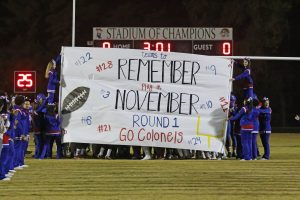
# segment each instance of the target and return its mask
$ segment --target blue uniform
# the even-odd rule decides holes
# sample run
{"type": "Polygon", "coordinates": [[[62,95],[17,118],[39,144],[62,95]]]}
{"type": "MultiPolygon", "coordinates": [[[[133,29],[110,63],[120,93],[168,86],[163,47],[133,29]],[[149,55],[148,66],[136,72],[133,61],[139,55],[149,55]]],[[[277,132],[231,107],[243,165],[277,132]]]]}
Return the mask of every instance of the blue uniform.
{"type": "Polygon", "coordinates": [[[251,76],[251,68],[246,68],[242,67],[239,63],[237,63],[238,67],[242,68],[244,71],[233,79],[238,80],[244,80],[243,87],[244,98],[247,99],[251,97],[253,98],[253,80],[251,76]]]}
{"type": "Polygon", "coordinates": [[[271,118],[272,110],[269,106],[268,108],[262,107],[260,110],[261,114],[259,118],[260,124],[260,129],[259,129],[261,134],[260,135],[261,139],[264,149],[264,153],[262,157],[262,158],[266,159],[270,159],[270,146],[269,142],[271,133],[271,118]]]}
{"type": "Polygon", "coordinates": [[[240,127],[238,122],[237,120],[235,124],[235,128],[234,130],[237,144],[236,149],[236,158],[238,159],[242,159],[243,157],[242,145],[241,138],[241,132],[240,127]]]}
{"type": "Polygon", "coordinates": [[[8,159],[8,153],[9,147],[8,147],[9,145],[8,138],[6,134],[3,134],[3,140],[2,138],[3,146],[1,151],[0,162],[0,180],[4,179],[6,174],[7,174],[6,167],[8,159]]]}
{"type": "Polygon", "coordinates": [[[9,170],[13,170],[14,168],[15,151],[14,145],[15,135],[15,128],[14,130],[16,116],[14,114],[10,114],[9,117],[10,122],[10,126],[7,131],[7,135],[8,134],[10,138],[9,143],[9,162],[8,160],[9,167],[8,165],[9,170]]]}
{"type": "Polygon", "coordinates": [[[252,155],[253,159],[256,159],[258,156],[257,137],[257,136],[259,132],[259,117],[260,113],[261,113],[259,108],[253,108],[253,123],[252,140],[252,155]]]}
{"type": "MultiPolygon", "coordinates": [[[[228,121],[227,131],[226,148],[228,153],[228,157],[231,152],[230,147],[232,146],[233,149],[232,156],[236,156],[236,152],[237,142],[236,135],[234,134],[235,126],[235,121],[228,121]]],[[[235,105],[236,97],[233,95],[232,94],[230,98],[229,117],[236,115],[238,112],[238,108],[236,104],[235,105]]]]}
{"type": "Polygon", "coordinates": [[[43,138],[43,137],[45,133],[45,122],[44,115],[46,112],[46,105],[47,101],[45,96],[43,93],[39,93],[37,96],[37,97],[35,102],[37,106],[32,116],[33,116],[33,129],[35,145],[35,151],[34,158],[40,158],[43,148],[44,143],[43,138]]]}
{"type": "Polygon", "coordinates": [[[251,160],[252,158],[252,138],[251,133],[253,130],[253,112],[249,110],[247,106],[245,106],[240,109],[240,110],[236,115],[230,118],[230,121],[234,121],[239,119],[240,117],[241,136],[242,147],[243,151],[243,158],[246,160],[251,160]]]}
{"type": "Polygon", "coordinates": [[[38,105],[37,109],[34,112],[32,116],[33,125],[33,129],[35,146],[35,150],[34,157],[35,159],[39,159],[41,155],[43,148],[43,135],[45,131],[45,123],[44,114],[46,110],[45,104],[46,106],[46,100],[45,100],[41,103],[43,104],[38,105]]]}
{"type": "Polygon", "coordinates": [[[1,130],[1,134],[3,134],[3,138],[2,143],[3,147],[1,152],[0,161],[0,180],[4,179],[5,178],[5,174],[7,174],[9,169],[8,167],[9,165],[9,140],[10,138],[8,134],[7,135],[7,130],[9,127],[8,123],[9,119],[9,117],[6,113],[2,113],[0,117],[2,118],[0,122],[1,130]]]}
{"type": "Polygon", "coordinates": [[[62,157],[62,153],[61,136],[61,131],[60,127],[61,123],[59,118],[58,115],[50,115],[46,114],[45,116],[46,128],[46,139],[41,158],[45,158],[45,157],[47,153],[48,152],[52,151],[51,145],[51,141],[55,141],[56,142],[57,150],[56,158],[59,159],[62,157]]]}
{"type": "Polygon", "coordinates": [[[23,160],[22,160],[24,156],[22,146],[22,142],[25,132],[24,122],[26,118],[26,117],[22,110],[24,110],[19,106],[15,105],[14,109],[16,110],[15,123],[15,139],[14,144],[15,150],[14,167],[17,167],[22,166],[23,160]]]}
{"type": "Polygon", "coordinates": [[[22,165],[24,165],[24,161],[26,152],[28,147],[29,139],[30,133],[29,135],[30,130],[30,126],[31,126],[30,120],[31,116],[30,115],[29,110],[27,110],[23,109],[24,119],[23,124],[24,122],[24,135],[22,141],[22,153],[23,151],[22,160],[22,165]]]}
{"type": "Polygon", "coordinates": [[[55,69],[51,69],[48,74],[49,76],[48,84],[47,87],[47,91],[49,95],[48,98],[48,103],[53,103],[54,101],[54,96],[56,89],[57,84],[58,86],[59,81],[57,77],[57,71],[55,69]]]}
{"type": "Polygon", "coordinates": [[[38,113],[42,113],[42,114],[46,113],[46,104],[47,102],[46,97],[43,93],[39,93],[37,96],[36,100],[35,101],[36,104],[37,102],[38,106],[34,112],[38,113]],[[42,99],[42,103],[40,105],[39,103],[42,99]]]}

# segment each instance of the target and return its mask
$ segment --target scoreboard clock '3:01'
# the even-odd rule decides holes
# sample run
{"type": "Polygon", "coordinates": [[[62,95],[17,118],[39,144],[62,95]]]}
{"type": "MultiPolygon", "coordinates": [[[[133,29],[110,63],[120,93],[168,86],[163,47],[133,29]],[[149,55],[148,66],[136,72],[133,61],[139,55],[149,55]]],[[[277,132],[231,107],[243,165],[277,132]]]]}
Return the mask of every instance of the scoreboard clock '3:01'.
{"type": "Polygon", "coordinates": [[[190,27],[93,27],[93,46],[104,48],[117,48],[140,49],[157,51],[191,53],[195,54],[223,56],[233,56],[233,43],[232,28],[212,28],[190,27]]]}

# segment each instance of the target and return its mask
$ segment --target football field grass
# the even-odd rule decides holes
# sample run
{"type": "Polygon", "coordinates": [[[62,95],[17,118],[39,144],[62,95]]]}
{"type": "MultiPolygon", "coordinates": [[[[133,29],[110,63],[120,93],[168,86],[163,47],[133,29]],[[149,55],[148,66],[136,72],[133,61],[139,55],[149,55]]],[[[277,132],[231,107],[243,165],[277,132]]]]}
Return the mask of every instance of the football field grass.
{"type": "MultiPolygon", "coordinates": [[[[253,161],[223,160],[151,160],[147,161],[133,160],[128,160],[66,159],[35,160],[27,157],[26,163],[30,167],[21,171],[17,171],[11,181],[5,182],[0,182],[0,200],[16,199],[20,200],[35,199],[63,199],[67,200],[80,199],[120,199],[124,200],[131,199],[141,200],[146,199],[212,199],[237,200],[260,199],[268,200],[275,199],[288,199],[295,200],[300,199],[300,134],[271,134],[271,160],[265,161],[261,160],[253,161]]],[[[264,151],[260,146],[260,152],[264,151]]]]}

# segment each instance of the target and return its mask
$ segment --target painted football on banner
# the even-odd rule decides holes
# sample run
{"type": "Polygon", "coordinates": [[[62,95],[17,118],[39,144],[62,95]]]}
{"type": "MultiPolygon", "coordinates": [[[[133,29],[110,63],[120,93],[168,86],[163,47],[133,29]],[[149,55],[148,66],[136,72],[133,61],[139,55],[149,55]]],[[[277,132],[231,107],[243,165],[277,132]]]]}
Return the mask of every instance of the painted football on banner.
{"type": "Polygon", "coordinates": [[[87,100],[89,95],[90,89],[82,86],[83,87],[78,87],[71,92],[65,97],[63,101],[62,114],[65,114],[73,112],[77,110],[83,106],[87,100]]]}

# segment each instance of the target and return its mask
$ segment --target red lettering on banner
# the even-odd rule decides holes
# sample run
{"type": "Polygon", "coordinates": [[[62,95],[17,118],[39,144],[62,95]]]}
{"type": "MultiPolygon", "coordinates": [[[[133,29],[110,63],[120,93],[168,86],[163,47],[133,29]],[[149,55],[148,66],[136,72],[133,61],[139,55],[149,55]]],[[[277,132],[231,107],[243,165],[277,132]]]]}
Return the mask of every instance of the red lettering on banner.
{"type": "Polygon", "coordinates": [[[129,129],[128,132],[126,128],[122,128],[120,131],[120,133],[119,137],[120,141],[126,141],[124,142],[129,141],[133,141],[134,139],[134,131],[129,129]]]}
{"type": "MultiPolygon", "coordinates": [[[[183,132],[177,132],[179,131],[171,132],[171,131],[166,133],[166,132],[159,131],[155,131],[154,129],[147,131],[143,128],[141,128],[137,133],[137,141],[141,142],[148,141],[166,143],[172,143],[176,144],[177,143],[179,144],[183,142],[183,132]]],[[[134,140],[136,135],[135,136],[134,130],[130,129],[122,128],[120,129],[119,140],[123,142],[129,141],[133,141],[134,140]]]]}
{"type": "Polygon", "coordinates": [[[99,133],[106,132],[110,132],[111,130],[111,125],[107,124],[101,125],[103,124],[99,125],[98,124],[97,130],[99,133]]]}
{"type": "Polygon", "coordinates": [[[219,102],[220,100],[221,109],[222,107],[223,112],[227,112],[228,108],[227,106],[229,103],[224,97],[220,97],[219,102]]]}
{"type": "Polygon", "coordinates": [[[167,142],[171,142],[173,140],[172,133],[173,132],[168,132],[167,137],[167,142]]]}
{"type": "Polygon", "coordinates": [[[134,138],[134,134],[133,130],[129,130],[127,135],[128,141],[132,141],[134,138]]]}
{"type": "Polygon", "coordinates": [[[101,64],[100,63],[97,67],[96,65],[96,71],[100,72],[105,70],[110,69],[113,67],[112,61],[109,61],[105,62],[101,64]]]}
{"type": "Polygon", "coordinates": [[[160,85],[155,85],[146,83],[142,83],[142,90],[145,91],[152,92],[153,90],[154,89],[161,90],[161,89],[160,85]]]}
{"type": "Polygon", "coordinates": [[[144,141],[145,139],[145,137],[143,137],[143,139],[140,138],[141,132],[146,130],[143,128],[141,128],[138,133],[138,140],[140,141],[144,141]]]}
{"type": "Polygon", "coordinates": [[[179,132],[178,135],[180,139],[181,140],[177,140],[177,143],[182,143],[183,141],[183,133],[181,132],[179,132]]]}
{"type": "Polygon", "coordinates": [[[120,133],[119,137],[120,141],[126,141],[126,134],[123,133],[123,131],[126,131],[126,128],[122,128],[120,131],[120,133]]]}

